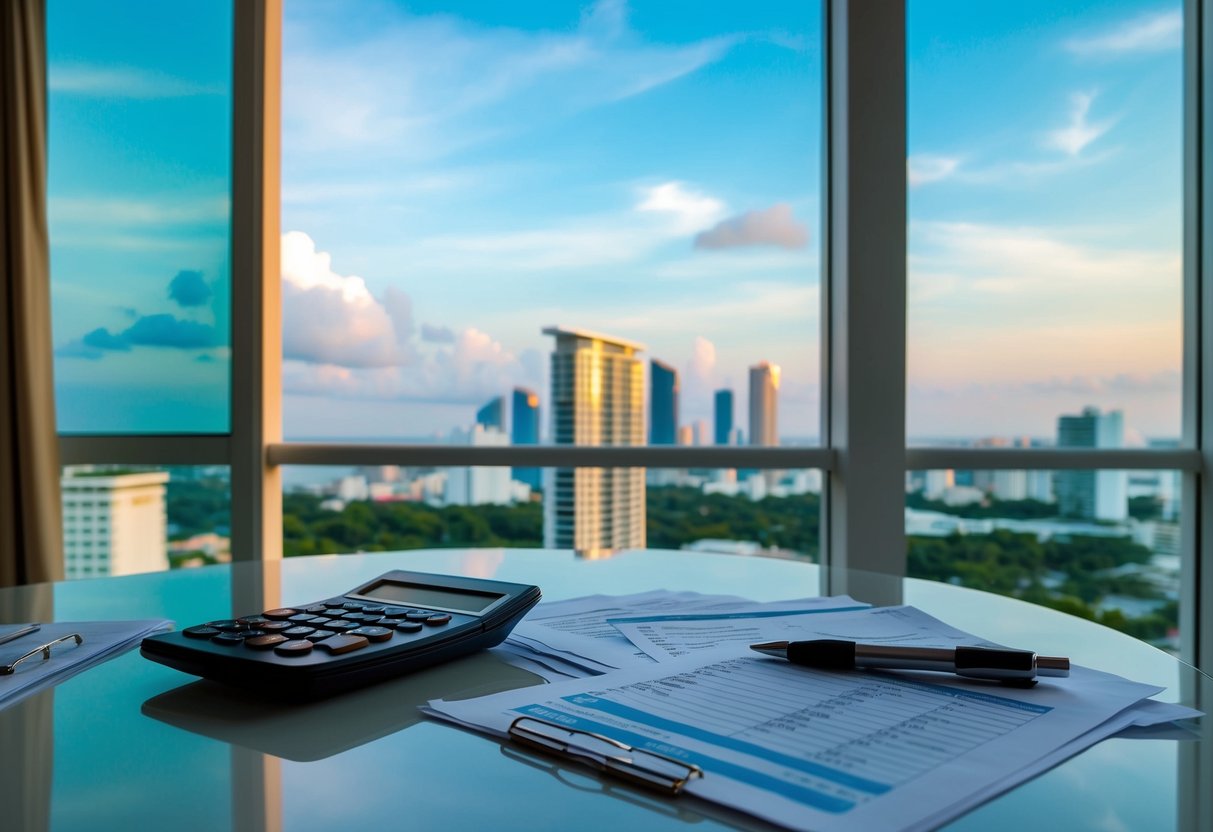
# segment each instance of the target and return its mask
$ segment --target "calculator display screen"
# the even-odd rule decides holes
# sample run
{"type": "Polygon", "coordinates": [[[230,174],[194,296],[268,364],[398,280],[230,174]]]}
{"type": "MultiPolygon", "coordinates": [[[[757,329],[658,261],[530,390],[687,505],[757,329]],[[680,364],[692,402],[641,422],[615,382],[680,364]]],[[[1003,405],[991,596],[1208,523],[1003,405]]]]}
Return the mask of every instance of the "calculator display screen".
{"type": "Polygon", "coordinates": [[[459,612],[476,613],[482,611],[504,596],[497,593],[461,590],[387,581],[383,581],[373,585],[358,595],[362,597],[399,604],[426,607],[435,607],[459,612]]]}

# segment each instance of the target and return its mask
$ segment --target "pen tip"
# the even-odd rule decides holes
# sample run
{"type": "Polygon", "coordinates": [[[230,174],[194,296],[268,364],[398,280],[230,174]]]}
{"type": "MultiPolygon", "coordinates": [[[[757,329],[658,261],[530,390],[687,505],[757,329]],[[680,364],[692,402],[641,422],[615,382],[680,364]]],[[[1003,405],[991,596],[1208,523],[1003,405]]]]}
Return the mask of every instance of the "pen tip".
{"type": "Polygon", "coordinates": [[[752,650],[768,655],[786,658],[786,654],[788,646],[788,641],[774,641],[749,645],[752,650]]]}

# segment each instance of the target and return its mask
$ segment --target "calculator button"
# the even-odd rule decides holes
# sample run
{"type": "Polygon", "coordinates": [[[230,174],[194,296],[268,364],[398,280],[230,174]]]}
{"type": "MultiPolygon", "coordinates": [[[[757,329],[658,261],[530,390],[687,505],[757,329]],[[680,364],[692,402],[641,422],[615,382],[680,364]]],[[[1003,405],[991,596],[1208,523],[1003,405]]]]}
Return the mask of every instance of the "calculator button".
{"type": "Polygon", "coordinates": [[[282,631],[288,629],[294,625],[287,621],[268,621],[268,622],[259,626],[259,629],[270,632],[282,631]]]}
{"type": "Polygon", "coordinates": [[[284,642],[275,646],[274,649],[277,654],[285,656],[300,656],[305,655],[311,652],[314,646],[312,642],[307,640],[293,640],[284,642]]]}
{"type": "Polygon", "coordinates": [[[388,607],[390,608],[385,608],[384,615],[389,618],[403,618],[409,610],[405,608],[395,607],[388,607]]]}
{"type": "Polygon", "coordinates": [[[266,618],[280,620],[284,620],[289,618],[294,615],[298,614],[298,610],[287,608],[268,610],[263,613],[266,618]]]}
{"type": "Polygon", "coordinates": [[[240,623],[246,624],[252,627],[258,626],[267,622],[268,620],[264,616],[257,615],[253,616],[246,616],[236,619],[240,623]]]}
{"type": "Polygon", "coordinates": [[[381,605],[368,605],[363,608],[362,612],[369,614],[374,614],[383,615],[385,611],[385,607],[381,605]]]}
{"type": "Polygon", "coordinates": [[[298,613],[298,614],[291,616],[287,620],[298,623],[304,623],[312,621],[316,616],[306,613],[298,613]]]}
{"type": "Polygon", "coordinates": [[[381,614],[363,613],[363,622],[368,624],[382,621],[383,617],[381,614]]]}
{"type": "Polygon", "coordinates": [[[320,627],[324,627],[331,623],[335,619],[319,616],[314,618],[309,622],[309,626],[320,627]]]}
{"type": "Polygon", "coordinates": [[[294,638],[303,638],[309,636],[316,631],[314,627],[299,625],[282,631],[282,635],[294,638]]]}
{"type": "Polygon", "coordinates": [[[358,603],[352,602],[348,602],[343,604],[343,609],[350,611],[360,612],[364,609],[364,605],[358,603]]]}
{"type": "Polygon", "coordinates": [[[430,617],[432,613],[425,611],[412,610],[405,614],[405,619],[412,621],[424,621],[430,617]]]}
{"type": "Polygon", "coordinates": [[[288,640],[285,636],[278,634],[266,634],[246,639],[244,643],[249,648],[262,650],[269,649],[288,640]]]}
{"type": "Polygon", "coordinates": [[[227,619],[229,620],[217,620],[208,622],[207,625],[226,632],[233,632],[244,628],[246,626],[235,620],[227,619]]]}
{"type": "Polygon", "coordinates": [[[429,616],[424,623],[433,626],[441,626],[450,622],[451,618],[450,614],[435,614],[429,616]]]}
{"type": "Polygon", "coordinates": [[[373,626],[364,626],[349,632],[348,635],[353,636],[361,636],[373,642],[381,642],[389,640],[393,634],[391,630],[383,627],[373,626]]]}
{"type": "Polygon", "coordinates": [[[268,634],[265,630],[258,628],[241,631],[237,634],[246,640],[253,637],[262,636],[268,634]]]}
{"type": "Polygon", "coordinates": [[[187,637],[199,639],[208,639],[220,633],[217,628],[207,625],[199,625],[185,628],[182,632],[187,637]]]}
{"type": "Polygon", "coordinates": [[[418,632],[422,630],[423,626],[420,622],[404,620],[392,621],[396,630],[401,632],[412,633],[418,632]]]}
{"type": "Polygon", "coordinates": [[[343,632],[355,629],[360,625],[354,622],[338,620],[327,625],[327,628],[338,632],[343,632]]]}
{"type": "Polygon", "coordinates": [[[211,638],[211,642],[225,646],[232,646],[242,644],[244,640],[243,635],[239,633],[231,633],[221,632],[211,638]]]}
{"type": "Polygon", "coordinates": [[[342,608],[345,602],[345,598],[335,598],[323,602],[323,606],[331,609],[342,608]]]}
{"type": "Polygon", "coordinates": [[[310,641],[317,642],[330,637],[336,634],[335,630],[321,629],[317,630],[307,637],[310,641]]]}
{"type": "Polygon", "coordinates": [[[366,638],[345,633],[332,636],[316,645],[317,649],[325,650],[334,656],[360,649],[368,646],[369,642],[366,638]]]}
{"type": "Polygon", "coordinates": [[[315,614],[317,615],[324,614],[327,608],[324,604],[308,605],[303,611],[307,613],[315,614]]]}

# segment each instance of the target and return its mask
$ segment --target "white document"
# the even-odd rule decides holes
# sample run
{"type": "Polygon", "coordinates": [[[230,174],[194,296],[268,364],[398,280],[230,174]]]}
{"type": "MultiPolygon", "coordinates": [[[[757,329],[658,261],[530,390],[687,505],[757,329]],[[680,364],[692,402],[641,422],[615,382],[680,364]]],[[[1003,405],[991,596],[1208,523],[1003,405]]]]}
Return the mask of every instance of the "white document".
{"type": "Polygon", "coordinates": [[[1078,667],[1070,678],[1052,679],[1028,690],[967,683],[942,674],[892,674],[817,671],[728,647],[599,677],[513,691],[461,702],[432,701],[428,712],[505,737],[513,720],[526,715],[570,729],[604,735],[631,746],[700,766],[705,776],[688,781],[687,792],[798,830],[916,830],[935,826],[1136,720],[1132,706],[1161,689],[1078,667]]]}
{"type": "Polygon", "coordinates": [[[608,621],[614,618],[668,613],[689,614],[719,614],[736,611],[758,614],[765,612],[783,614],[840,608],[859,609],[867,606],[846,596],[799,599],[777,602],[759,603],[731,596],[709,596],[691,592],[656,591],[632,596],[593,596],[539,605],[516,626],[508,641],[540,654],[583,667],[593,675],[614,669],[647,663],[652,659],[622,636],[608,621]]]}
{"type": "Polygon", "coordinates": [[[759,611],[752,614],[742,610],[726,615],[661,615],[610,619],[616,630],[647,655],[661,661],[702,650],[710,650],[726,644],[748,645],[766,641],[786,640],[835,639],[890,645],[906,644],[935,647],[974,646],[999,646],[952,627],[913,607],[900,606],[845,610],[820,609],[797,615],[759,611]]]}

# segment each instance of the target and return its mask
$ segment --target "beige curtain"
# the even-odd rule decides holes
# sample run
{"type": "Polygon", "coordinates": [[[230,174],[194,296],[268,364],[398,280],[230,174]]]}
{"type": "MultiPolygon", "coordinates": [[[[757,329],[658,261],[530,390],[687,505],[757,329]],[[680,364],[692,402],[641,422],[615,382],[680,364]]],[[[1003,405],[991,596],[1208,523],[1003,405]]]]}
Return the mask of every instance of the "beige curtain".
{"type": "Polygon", "coordinates": [[[59,470],[53,391],[49,282],[49,246],[46,213],[46,89],[45,0],[3,0],[0,4],[0,324],[0,586],[59,580],[63,575],[59,470]]]}

